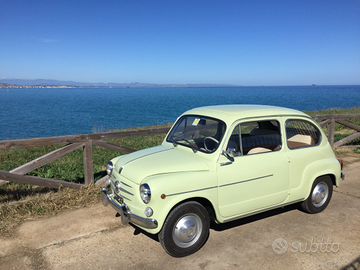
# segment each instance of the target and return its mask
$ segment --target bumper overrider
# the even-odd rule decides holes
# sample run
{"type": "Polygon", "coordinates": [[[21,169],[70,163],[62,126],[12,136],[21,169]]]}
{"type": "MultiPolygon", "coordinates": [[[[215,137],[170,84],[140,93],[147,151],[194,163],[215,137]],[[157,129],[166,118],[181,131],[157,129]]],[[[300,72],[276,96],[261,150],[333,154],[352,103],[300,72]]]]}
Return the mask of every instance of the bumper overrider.
{"type": "Polygon", "coordinates": [[[114,194],[109,194],[108,190],[109,186],[102,189],[102,202],[104,206],[106,206],[110,204],[115,210],[117,212],[121,215],[121,218],[122,224],[126,225],[130,222],[145,228],[153,229],[158,227],[158,223],[157,220],[153,219],[149,219],[138,216],[132,213],[131,212],[127,205],[123,202],[120,204],[116,202],[114,198],[114,194]]]}

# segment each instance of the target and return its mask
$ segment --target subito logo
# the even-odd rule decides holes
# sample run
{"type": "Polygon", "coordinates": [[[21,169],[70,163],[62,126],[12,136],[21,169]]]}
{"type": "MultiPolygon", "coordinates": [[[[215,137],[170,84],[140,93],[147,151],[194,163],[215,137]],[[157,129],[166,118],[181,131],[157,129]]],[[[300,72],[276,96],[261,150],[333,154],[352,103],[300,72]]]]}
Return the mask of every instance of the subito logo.
{"type": "Polygon", "coordinates": [[[275,253],[278,254],[284,254],[288,249],[288,245],[287,241],[281,238],[277,238],[279,239],[274,240],[272,244],[272,248],[275,253]]]}

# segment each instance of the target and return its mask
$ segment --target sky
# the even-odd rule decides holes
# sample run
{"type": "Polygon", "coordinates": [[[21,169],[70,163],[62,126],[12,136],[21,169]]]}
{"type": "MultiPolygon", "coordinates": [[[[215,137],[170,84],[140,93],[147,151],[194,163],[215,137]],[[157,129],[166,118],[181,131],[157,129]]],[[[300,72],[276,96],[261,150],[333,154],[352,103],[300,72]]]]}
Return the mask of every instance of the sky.
{"type": "Polygon", "coordinates": [[[49,79],[96,83],[103,82],[129,83],[133,82],[167,84],[226,84],[250,86],[267,85],[360,85],[360,0],[233,0],[176,0],[103,0],[99,1],[55,0],[0,0],[0,79],[49,79]]]}

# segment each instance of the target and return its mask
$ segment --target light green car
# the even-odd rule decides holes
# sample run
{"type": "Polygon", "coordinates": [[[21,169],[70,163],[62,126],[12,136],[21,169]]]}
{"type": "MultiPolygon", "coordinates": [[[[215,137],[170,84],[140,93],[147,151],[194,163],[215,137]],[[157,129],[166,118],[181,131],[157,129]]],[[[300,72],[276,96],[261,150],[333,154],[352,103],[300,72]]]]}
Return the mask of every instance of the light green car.
{"type": "Polygon", "coordinates": [[[210,222],[223,223],[290,204],[299,203],[304,211],[311,213],[318,213],[325,209],[329,203],[332,195],[333,185],[338,186],[344,177],[342,171],[342,161],[336,158],[326,136],[319,125],[309,116],[297,110],[270,106],[250,105],[225,105],[196,108],[186,112],[178,118],[161,145],[114,158],[107,165],[107,172],[110,177],[107,181],[107,187],[103,189],[102,196],[104,206],[110,204],[119,213],[123,224],[131,223],[152,234],[158,234],[159,240],[166,252],[175,257],[182,257],[194,253],[202,247],[208,238],[210,222]]]}

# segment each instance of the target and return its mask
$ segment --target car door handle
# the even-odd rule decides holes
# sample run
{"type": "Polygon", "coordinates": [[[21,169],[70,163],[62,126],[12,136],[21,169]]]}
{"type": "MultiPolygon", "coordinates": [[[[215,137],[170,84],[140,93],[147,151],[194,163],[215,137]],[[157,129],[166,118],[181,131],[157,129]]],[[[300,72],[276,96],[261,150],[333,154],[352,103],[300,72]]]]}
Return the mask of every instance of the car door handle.
{"type": "Polygon", "coordinates": [[[229,162],[231,161],[228,162],[220,163],[220,166],[223,166],[232,164],[234,162],[229,162]]]}

